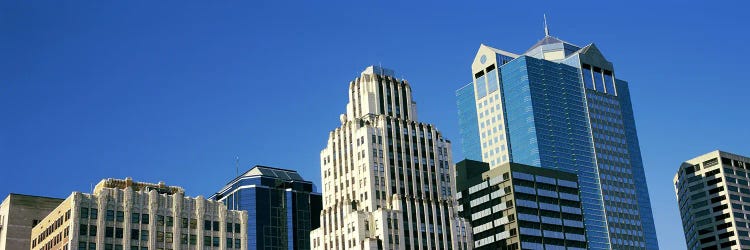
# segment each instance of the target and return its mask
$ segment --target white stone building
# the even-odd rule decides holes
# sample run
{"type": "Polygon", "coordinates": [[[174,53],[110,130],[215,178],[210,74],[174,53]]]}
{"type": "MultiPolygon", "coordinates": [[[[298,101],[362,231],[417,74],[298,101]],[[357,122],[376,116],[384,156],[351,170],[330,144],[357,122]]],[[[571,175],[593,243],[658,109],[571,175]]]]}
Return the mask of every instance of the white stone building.
{"type": "Polygon", "coordinates": [[[185,196],[182,188],[174,186],[166,186],[162,183],[156,184],[134,182],[128,178],[124,180],[112,179],[104,179],[96,185],[93,194],[74,192],[44,219],[31,230],[31,250],[75,250],[124,250],[207,249],[247,249],[247,211],[227,210],[225,205],[216,201],[207,200],[200,196],[193,198],[185,196]]]}
{"type": "Polygon", "coordinates": [[[371,65],[349,84],[349,100],[345,114],[340,115],[341,126],[330,132],[326,148],[321,151],[321,167],[323,198],[323,211],[321,215],[321,227],[311,232],[312,249],[466,249],[471,247],[469,224],[458,216],[455,210],[457,204],[453,196],[455,192],[455,171],[451,156],[451,145],[433,125],[419,122],[409,82],[395,77],[393,71],[371,65]]]}

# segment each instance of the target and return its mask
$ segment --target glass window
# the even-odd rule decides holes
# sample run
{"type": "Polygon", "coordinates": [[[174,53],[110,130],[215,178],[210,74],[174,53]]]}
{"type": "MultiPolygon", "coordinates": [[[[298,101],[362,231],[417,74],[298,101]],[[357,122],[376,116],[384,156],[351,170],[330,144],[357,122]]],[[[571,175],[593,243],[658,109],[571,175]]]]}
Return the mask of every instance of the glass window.
{"type": "Polygon", "coordinates": [[[204,236],[204,237],[203,244],[204,242],[203,246],[211,246],[211,236],[204,236]]]}
{"type": "Polygon", "coordinates": [[[157,226],[164,226],[165,222],[165,217],[162,215],[157,215],[157,226]]]}
{"type": "Polygon", "coordinates": [[[212,242],[214,247],[219,247],[220,243],[220,238],[218,237],[213,237],[212,242]]]}
{"type": "Polygon", "coordinates": [[[487,88],[485,76],[484,75],[476,79],[476,84],[475,82],[476,88],[476,93],[477,99],[479,99],[485,97],[487,94],[487,88]]]}
{"type": "Polygon", "coordinates": [[[149,237],[149,231],[147,230],[141,230],[141,240],[143,241],[147,241],[149,237]]]}
{"type": "Polygon", "coordinates": [[[132,213],[131,218],[131,223],[139,223],[140,221],[140,214],[138,213],[132,213]]]}
{"type": "Polygon", "coordinates": [[[91,208],[90,213],[90,218],[93,219],[97,219],[98,217],[98,210],[95,208],[91,208]]]}
{"type": "Polygon", "coordinates": [[[117,211],[116,214],[116,221],[119,222],[123,222],[124,220],[124,212],[122,211],[117,211]]]}
{"type": "Polygon", "coordinates": [[[614,79],[612,76],[612,72],[606,71],[604,71],[604,79],[607,90],[606,92],[609,94],[614,95],[616,95],[616,92],[614,79]]]}
{"type": "Polygon", "coordinates": [[[81,218],[83,219],[87,219],[89,216],[89,209],[84,207],[82,207],[81,210],[81,218]]]}
{"type": "Polygon", "coordinates": [[[106,221],[114,221],[114,211],[112,210],[107,210],[106,213],[106,221]]]}
{"type": "Polygon", "coordinates": [[[166,226],[168,227],[172,227],[174,222],[174,218],[171,216],[167,216],[166,221],[166,226]]]}
{"type": "Polygon", "coordinates": [[[218,221],[214,221],[212,222],[213,226],[213,231],[219,231],[220,229],[220,225],[218,221]]]}
{"type": "Polygon", "coordinates": [[[209,220],[204,220],[204,228],[202,229],[207,230],[211,230],[211,221],[209,220]]]}
{"type": "Polygon", "coordinates": [[[141,220],[142,224],[149,224],[149,214],[142,214],[141,216],[141,220]]]}
{"type": "Polygon", "coordinates": [[[191,245],[196,245],[197,240],[197,236],[194,234],[190,234],[190,240],[189,238],[190,244],[191,245]]]}
{"type": "Polygon", "coordinates": [[[594,69],[594,76],[593,74],[596,90],[600,92],[605,92],[604,82],[603,81],[603,77],[601,69],[595,68],[594,69]]]}
{"type": "Polygon", "coordinates": [[[89,236],[96,236],[97,234],[97,226],[95,225],[90,225],[89,228],[89,236]]]}
{"type": "Polygon", "coordinates": [[[583,76],[583,80],[586,88],[590,89],[594,89],[594,87],[591,70],[590,70],[589,66],[586,65],[582,72],[583,76]]]}
{"type": "Polygon", "coordinates": [[[498,90],[499,86],[497,71],[494,69],[487,73],[487,80],[488,88],[487,86],[488,91],[486,92],[491,93],[492,93],[497,90],[498,90]]]}
{"type": "Polygon", "coordinates": [[[233,239],[231,238],[226,238],[226,242],[227,248],[233,248],[233,239]]]}

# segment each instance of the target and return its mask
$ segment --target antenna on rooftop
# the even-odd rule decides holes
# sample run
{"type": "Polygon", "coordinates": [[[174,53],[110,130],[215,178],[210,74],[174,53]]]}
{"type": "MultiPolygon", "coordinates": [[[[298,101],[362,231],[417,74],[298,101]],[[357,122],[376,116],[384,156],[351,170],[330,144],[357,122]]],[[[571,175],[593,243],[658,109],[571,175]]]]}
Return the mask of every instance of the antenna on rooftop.
{"type": "Polygon", "coordinates": [[[236,176],[239,176],[239,156],[236,156],[235,162],[236,172],[236,176]]]}
{"type": "Polygon", "coordinates": [[[546,37],[550,36],[548,26],[546,16],[546,12],[543,16],[544,20],[544,27],[545,35],[546,37]]]}

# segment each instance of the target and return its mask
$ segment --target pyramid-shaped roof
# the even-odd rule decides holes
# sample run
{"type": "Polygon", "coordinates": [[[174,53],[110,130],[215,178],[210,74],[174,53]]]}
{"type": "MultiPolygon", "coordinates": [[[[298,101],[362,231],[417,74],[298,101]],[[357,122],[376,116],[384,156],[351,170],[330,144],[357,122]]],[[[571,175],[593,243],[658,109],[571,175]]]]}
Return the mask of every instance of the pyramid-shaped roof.
{"type": "Polygon", "coordinates": [[[243,176],[249,177],[252,176],[263,176],[285,180],[292,181],[305,181],[299,174],[297,171],[291,170],[282,169],[270,167],[257,165],[243,174],[243,176]]]}

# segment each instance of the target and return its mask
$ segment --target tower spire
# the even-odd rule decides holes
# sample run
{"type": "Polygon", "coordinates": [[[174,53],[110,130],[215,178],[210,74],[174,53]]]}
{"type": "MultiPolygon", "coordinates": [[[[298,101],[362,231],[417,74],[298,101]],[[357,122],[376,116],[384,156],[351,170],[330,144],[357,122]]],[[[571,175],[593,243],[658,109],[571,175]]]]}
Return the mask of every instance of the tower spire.
{"type": "Polygon", "coordinates": [[[544,19],[544,25],[545,37],[546,37],[550,36],[548,26],[546,17],[546,13],[543,15],[544,19]]]}

